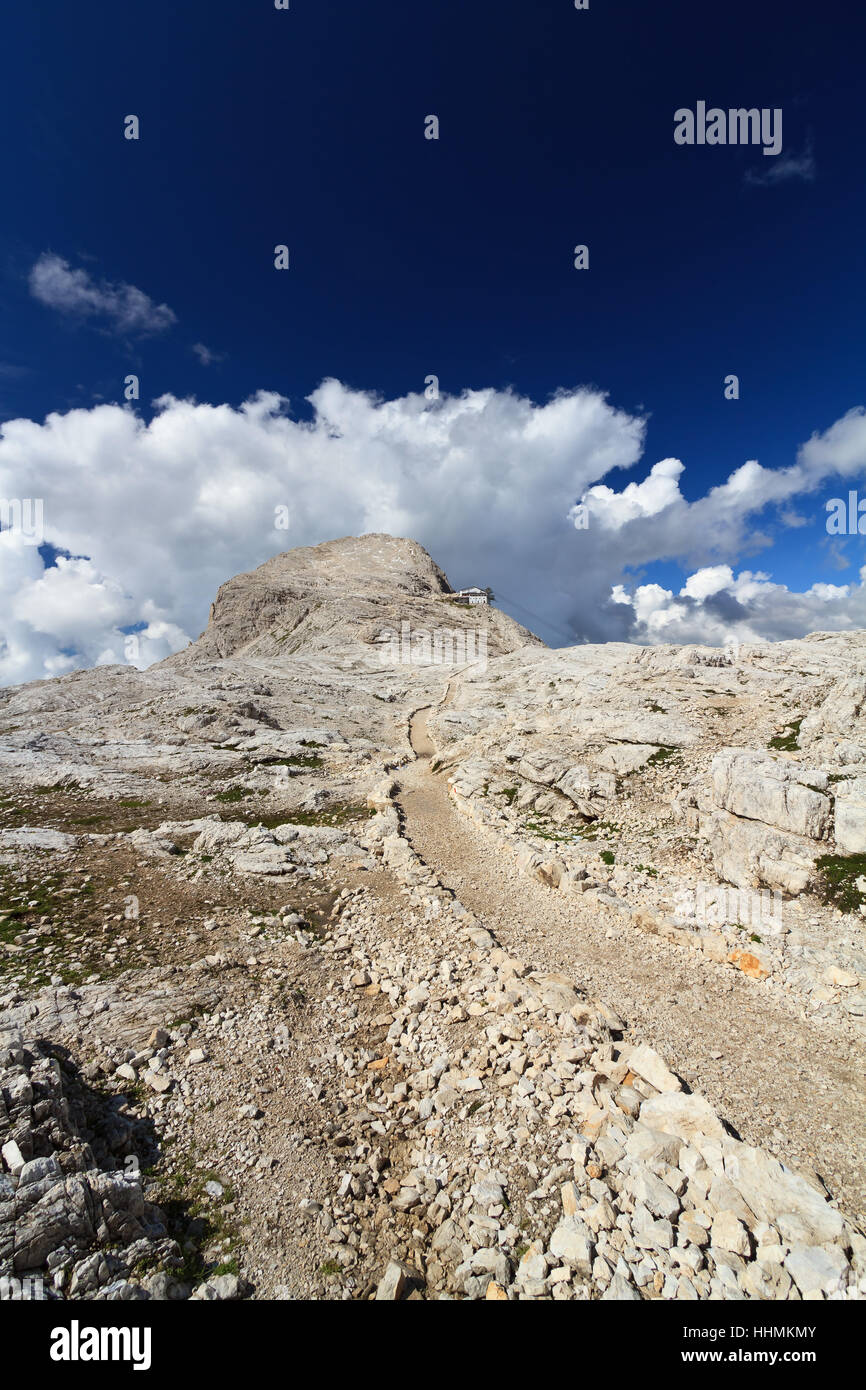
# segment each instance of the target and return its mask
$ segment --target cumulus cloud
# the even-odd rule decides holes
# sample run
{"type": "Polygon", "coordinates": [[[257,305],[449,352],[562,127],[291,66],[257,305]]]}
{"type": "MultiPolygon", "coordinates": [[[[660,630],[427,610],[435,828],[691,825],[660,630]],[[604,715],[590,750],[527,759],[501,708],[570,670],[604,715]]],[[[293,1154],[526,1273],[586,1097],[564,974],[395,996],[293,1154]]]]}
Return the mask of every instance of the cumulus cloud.
{"type": "Polygon", "coordinates": [[[163,397],[149,423],[128,407],[107,404],[5,424],[0,432],[0,497],[44,499],[44,541],[64,555],[46,571],[39,550],[7,530],[0,535],[0,681],[8,684],[102,661],[132,659],[141,666],[180,647],[201,631],[218,584],[287,548],[374,530],[412,536],[427,547],[455,584],[491,584],[504,608],[551,640],[726,640],[731,622],[751,623],[766,636],[853,623],[859,591],[842,586],[795,596],[763,575],[734,575],[727,567],[738,554],[767,542],[757,523],[764,509],[812,492],[831,474],[853,475],[866,464],[866,411],[853,411],[804,445],[790,468],[772,471],[748,462],[703,497],[689,503],[679,489],[684,464],[672,458],[656,462],[643,478],[613,487],[608,475],[635,467],[644,451],[644,420],[615,408],[596,390],[563,391],[543,405],[508,391],[470,391],[432,403],[415,394],[388,401],[328,379],[313,394],[311,419],[294,418],[284,397],[262,392],[238,408],[163,397]],[[646,584],[630,593],[628,574],[658,560],[673,560],[694,571],[679,594],[646,584]],[[126,633],[138,627],[139,653],[129,658],[126,633]],[[576,501],[586,508],[587,529],[574,528],[576,501]],[[289,516],[288,531],[274,524],[289,516]]]}
{"type": "Polygon", "coordinates": [[[176,323],[176,315],[167,305],[155,303],[146,293],[134,286],[123,282],[111,283],[105,280],[96,280],[86,269],[74,269],[62,257],[45,252],[30,269],[29,284],[32,295],[44,305],[68,316],[103,321],[112,331],[133,335],[146,335],[163,331],[176,323]]]}
{"type": "Polygon", "coordinates": [[[86,559],[58,556],[55,565],[46,568],[39,553],[12,529],[0,532],[0,684],[13,684],[62,674],[82,667],[126,662],[142,669],[184,647],[189,639],[178,626],[157,614],[151,602],[140,603],[86,559]]]}
{"type": "Polygon", "coordinates": [[[697,571],[677,593],[655,584],[639,585],[630,593],[622,583],[614,586],[612,599],[633,615],[632,640],[648,643],[696,643],[721,645],[734,638],[743,643],[798,638],[810,631],[849,630],[866,627],[866,566],[860,572],[860,584],[840,586],[817,582],[803,592],[794,592],[770,579],[766,573],[743,571],[736,575],[729,566],[717,566],[697,571]]]}

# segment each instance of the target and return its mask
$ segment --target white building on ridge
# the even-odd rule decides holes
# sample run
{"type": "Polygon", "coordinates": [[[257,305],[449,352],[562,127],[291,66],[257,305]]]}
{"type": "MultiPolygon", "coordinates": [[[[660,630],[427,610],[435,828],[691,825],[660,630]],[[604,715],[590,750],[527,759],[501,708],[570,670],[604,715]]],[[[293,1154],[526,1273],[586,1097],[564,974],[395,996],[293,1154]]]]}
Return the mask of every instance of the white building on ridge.
{"type": "Polygon", "coordinates": [[[482,605],[487,606],[489,602],[489,595],[487,590],[476,587],[470,587],[456,592],[450,597],[466,602],[469,606],[482,605]]]}

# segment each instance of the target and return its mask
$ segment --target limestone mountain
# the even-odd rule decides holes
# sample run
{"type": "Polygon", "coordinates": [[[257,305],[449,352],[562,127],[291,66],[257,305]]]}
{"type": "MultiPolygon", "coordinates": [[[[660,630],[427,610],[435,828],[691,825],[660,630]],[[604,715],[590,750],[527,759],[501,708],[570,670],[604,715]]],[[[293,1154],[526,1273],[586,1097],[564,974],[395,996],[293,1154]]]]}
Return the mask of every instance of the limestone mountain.
{"type": "Polygon", "coordinates": [[[373,654],[383,631],[398,631],[405,621],[414,629],[484,630],[488,656],[513,651],[527,644],[542,645],[539,639],[501,612],[485,606],[466,608],[459,604],[446,577],[421,544],[381,533],[331,540],[312,547],[296,548],[271,558],[254,571],[238,575],[219,588],[205,632],[184,657],[277,656],[366,648],[373,654]]]}

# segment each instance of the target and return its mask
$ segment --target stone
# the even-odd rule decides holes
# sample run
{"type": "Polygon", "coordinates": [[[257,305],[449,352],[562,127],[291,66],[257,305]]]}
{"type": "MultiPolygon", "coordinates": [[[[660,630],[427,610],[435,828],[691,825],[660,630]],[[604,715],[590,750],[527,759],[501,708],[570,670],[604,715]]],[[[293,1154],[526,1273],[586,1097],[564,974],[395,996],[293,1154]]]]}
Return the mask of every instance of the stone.
{"type": "Polygon", "coordinates": [[[657,1053],[646,1045],[639,1045],[630,1050],[628,1063],[630,1070],[648,1082],[659,1092],[666,1093],[682,1091],[682,1083],[667,1067],[657,1053]]]}
{"type": "Polygon", "coordinates": [[[601,1295],[602,1301],[640,1301],[640,1295],[627,1278],[616,1272],[607,1288],[601,1295]]]}
{"type": "Polygon", "coordinates": [[[587,1279],[591,1276],[595,1244],[595,1239],[587,1225],[575,1217],[565,1217],[553,1231],[550,1241],[550,1253],[587,1279]]]}
{"type": "Polygon", "coordinates": [[[837,850],[842,856],[866,853],[866,777],[860,776],[838,784],[836,790],[834,825],[834,835],[837,850]]]}
{"type": "Polygon", "coordinates": [[[561,1190],[561,1195],[563,1211],[566,1216],[575,1216],[580,1209],[580,1193],[576,1184],[572,1181],[564,1184],[561,1190]]]}
{"type": "Polygon", "coordinates": [[[419,1277],[416,1271],[406,1264],[396,1260],[391,1260],[387,1266],[383,1275],[377,1287],[375,1297],[376,1301],[398,1301],[404,1299],[419,1277]]]}
{"type": "Polygon", "coordinates": [[[54,1156],[34,1159],[24,1164],[20,1171],[19,1178],[19,1191],[31,1183],[37,1183],[47,1178],[58,1178],[62,1176],[62,1171],[59,1163],[54,1156]]]}
{"type": "Polygon", "coordinates": [[[837,1247],[824,1248],[814,1246],[794,1245],[785,1259],[785,1267],[805,1300],[814,1300],[840,1293],[846,1287],[848,1266],[843,1252],[837,1247]]]}
{"type": "Polygon", "coordinates": [[[690,1141],[696,1138],[724,1138],[725,1132],[722,1123],[706,1099],[698,1094],[670,1093],[652,1097],[644,1101],[640,1114],[641,1123],[653,1129],[690,1141]]]}
{"type": "Polygon", "coordinates": [[[763,1151],[743,1144],[723,1160],[725,1175],[758,1220],[777,1227],[785,1238],[785,1222],[791,1222],[791,1232],[804,1244],[822,1244],[838,1240],[843,1235],[844,1225],[842,1217],[811,1184],[799,1175],[792,1172],[779,1161],[763,1151]]]}
{"type": "Polygon", "coordinates": [[[626,1188],[636,1201],[642,1203],[653,1216],[670,1221],[676,1217],[680,1210],[680,1201],[668,1186],[647,1168],[640,1168],[627,1179],[626,1188]]]}
{"type": "Polygon", "coordinates": [[[469,1267],[473,1275],[486,1274],[491,1275],[496,1283],[502,1286],[507,1286],[511,1277],[511,1266],[507,1257],[502,1251],[492,1247],[487,1247],[475,1251],[469,1261],[469,1267]]]}
{"type": "Polygon", "coordinates": [[[243,1296],[243,1289],[238,1276],[231,1274],[212,1276],[192,1292],[190,1296],[190,1301],[235,1301],[243,1296]]]}
{"type": "Polygon", "coordinates": [[[487,1177],[483,1177],[475,1182],[470,1189],[470,1194],[480,1206],[485,1207],[503,1204],[504,1194],[502,1186],[497,1182],[487,1177]]]}
{"type": "Polygon", "coordinates": [[[504,1287],[492,1279],[488,1284],[485,1296],[485,1301],[507,1301],[508,1297],[507,1293],[504,1287]]]}
{"type": "Polygon", "coordinates": [[[18,1177],[26,1164],[18,1144],[15,1140],[8,1140],[2,1147],[2,1158],[7,1169],[13,1176],[18,1177]]]}
{"type": "Polygon", "coordinates": [[[846,989],[856,987],[860,982],[858,976],[837,966],[833,965],[828,968],[824,973],[824,979],[831,985],[837,987],[846,989]]]}
{"type": "Polygon", "coordinates": [[[751,979],[760,980],[766,979],[770,973],[764,966],[759,957],[752,952],[739,949],[729,953],[727,959],[751,979]]]}
{"type": "Polygon", "coordinates": [[[714,1217],[710,1233],[710,1241],[713,1246],[747,1258],[752,1251],[748,1230],[732,1211],[720,1211],[714,1217]]]}
{"type": "Polygon", "coordinates": [[[170,1090],[172,1083],[171,1078],[162,1073],[157,1073],[147,1069],[142,1075],[143,1082],[151,1089],[159,1094],[163,1094],[170,1090]]]}
{"type": "Polygon", "coordinates": [[[737,749],[727,749],[714,756],[712,763],[712,780],[715,805],[739,818],[756,822],[814,840],[826,838],[831,822],[832,804],[827,792],[828,782],[826,773],[808,770],[769,754],[737,749]]]}

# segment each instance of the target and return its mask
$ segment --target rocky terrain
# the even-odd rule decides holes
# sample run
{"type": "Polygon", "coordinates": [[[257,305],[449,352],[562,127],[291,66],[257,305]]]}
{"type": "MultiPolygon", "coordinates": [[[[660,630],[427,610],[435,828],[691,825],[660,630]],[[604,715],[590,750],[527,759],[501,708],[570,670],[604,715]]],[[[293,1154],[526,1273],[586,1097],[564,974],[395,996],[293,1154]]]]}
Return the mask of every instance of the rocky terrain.
{"type": "Polygon", "coordinates": [[[147,672],[108,666],[0,692],[0,1294],[61,1299],[861,1299],[866,1291],[863,1077],[866,975],[866,633],[814,634],[800,641],[735,649],[599,646],[551,650],[494,608],[461,606],[431,558],[414,542],[375,535],[289,552],[222,586],[200,640],[147,672]]]}

